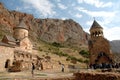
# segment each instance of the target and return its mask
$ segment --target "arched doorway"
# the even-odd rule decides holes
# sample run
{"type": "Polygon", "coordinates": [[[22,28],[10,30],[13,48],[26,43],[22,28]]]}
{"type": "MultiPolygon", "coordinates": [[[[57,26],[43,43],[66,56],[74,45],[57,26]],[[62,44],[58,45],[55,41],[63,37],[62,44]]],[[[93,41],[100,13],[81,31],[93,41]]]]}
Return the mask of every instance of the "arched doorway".
{"type": "Polygon", "coordinates": [[[111,59],[110,58],[106,53],[102,52],[100,52],[97,57],[95,61],[97,63],[112,63],[111,59]]]}
{"type": "Polygon", "coordinates": [[[105,53],[104,52],[100,52],[95,60],[94,68],[96,69],[97,68],[111,68],[112,63],[112,59],[110,59],[110,57],[105,53]]]}
{"type": "Polygon", "coordinates": [[[9,68],[10,64],[10,59],[7,59],[5,63],[5,68],[9,68]]]}

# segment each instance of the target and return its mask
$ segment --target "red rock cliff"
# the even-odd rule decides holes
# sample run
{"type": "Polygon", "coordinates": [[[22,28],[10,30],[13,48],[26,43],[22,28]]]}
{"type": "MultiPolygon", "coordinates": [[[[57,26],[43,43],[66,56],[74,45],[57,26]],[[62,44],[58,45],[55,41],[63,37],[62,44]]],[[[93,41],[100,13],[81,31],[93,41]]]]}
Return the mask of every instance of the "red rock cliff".
{"type": "Polygon", "coordinates": [[[17,26],[21,20],[24,20],[28,26],[30,35],[29,33],[30,39],[31,37],[33,41],[34,40],[40,39],[47,42],[52,42],[50,43],[54,42],[70,44],[79,45],[77,46],[84,44],[82,45],[87,44],[87,43],[89,36],[82,28],[80,25],[71,19],[66,20],[54,19],[37,19],[33,17],[33,15],[20,12],[14,11],[10,11],[5,8],[1,2],[0,5],[0,25],[5,28],[4,31],[6,30],[10,31],[11,35],[12,33],[12,31],[13,27],[17,26]]]}

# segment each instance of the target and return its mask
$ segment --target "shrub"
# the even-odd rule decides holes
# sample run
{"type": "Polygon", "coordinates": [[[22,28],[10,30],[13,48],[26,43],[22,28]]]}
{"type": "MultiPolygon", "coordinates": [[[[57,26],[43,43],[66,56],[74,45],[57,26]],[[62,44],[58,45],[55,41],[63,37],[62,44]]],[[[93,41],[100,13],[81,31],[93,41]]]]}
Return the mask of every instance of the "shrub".
{"type": "Polygon", "coordinates": [[[87,60],[84,60],[84,64],[85,62],[86,64],[89,63],[89,60],[85,59],[87,60]]]}
{"type": "Polygon", "coordinates": [[[76,61],[84,63],[85,62],[81,59],[77,59],[76,57],[70,56],[66,59],[70,59],[72,61],[76,61]]]}
{"type": "Polygon", "coordinates": [[[54,52],[54,54],[61,56],[67,56],[65,57],[70,56],[68,54],[61,52],[54,52]]]}
{"type": "Polygon", "coordinates": [[[70,57],[69,59],[67,56],[66,61],[70,61],[70,57]]]}
{"type": "Polygon", "coordinates": [[[54,42],[51,44],[56,47],[63,47],[60,43],[54,42]]]}
{"type": "Polygon", "coordinates": [[[82,50],[78,53],[84,57],[88,58],[89,56],[89,55],[88,51],[82,50]]]}
{"type": "Polygon", "coordinates": [[[39,47],[39,51],[44,51],[40,48],[42,47],[39,47]]]}
{"type": "Polygon", "coordinates": [[[77,62],[77,60],[71,60],[71,63],[76,64],[77,62]]]}

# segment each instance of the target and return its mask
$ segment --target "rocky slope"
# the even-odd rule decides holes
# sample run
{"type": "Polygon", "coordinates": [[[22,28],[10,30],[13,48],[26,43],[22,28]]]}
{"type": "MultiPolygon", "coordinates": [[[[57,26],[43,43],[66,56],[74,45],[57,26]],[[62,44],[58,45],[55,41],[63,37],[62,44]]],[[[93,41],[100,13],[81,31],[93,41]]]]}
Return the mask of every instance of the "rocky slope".
{"type": "Polygon", "coordinates": [[[112,53],[114,53],[115,62],[118,63],[120,63],[120,40],[112,40],[114,41],[110,41],[110,42],[112,53]]]}
{"type": "MultiPolygon", "coordinates": [[[[12,29],[19,24],[21,20],[24,20],[27,25],[28,25],[30,35],[29,33],[29,35],[31,39],[31,40],[36,41],[39,39],[43,40],[43,41],[52,43],[54,42],[63,43],[69,45],[73,45],[77,46],[86,45],[88,40],[89,36],[82,28],[80,25],[71,19],[66,20],[54,19],[37,19],[32,16],[34,15],[19,12],[15,11],[10,11],[5,8],[1,2],[0,5],[0,30],[3,32],[6,32],[12,34],[13,30],[12,29]]],[[[2,37],[3,33],[2,33],[0,34],[2,37]]]]}
{"type": "Polygon", "coordinates": [[[113,52],[114,53],[120,53],[120,40],[112,40],[114,41],[110,41],[111,49],[113,52]]]}

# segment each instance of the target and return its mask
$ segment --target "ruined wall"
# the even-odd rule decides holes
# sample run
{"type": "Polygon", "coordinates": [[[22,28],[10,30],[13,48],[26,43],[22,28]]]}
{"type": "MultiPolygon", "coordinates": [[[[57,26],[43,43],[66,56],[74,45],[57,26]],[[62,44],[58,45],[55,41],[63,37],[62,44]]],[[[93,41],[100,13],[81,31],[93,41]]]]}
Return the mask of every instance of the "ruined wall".
{"type": "Polygon", "coordinates": [[[0,71],[4,71],[5,69],[5,64],[8,58],[10,60],[10,64],[11,66],[13,61],[14,55],[14,48],[2,46],[0,46],[0,71]]]}
{"type": "Polygon", "coordinates": [[[89,73],[82,72],[78,73],[74,73],[75,79],[76,80],[120,80],[120,76],[119,73],[89,73]]]}
{"type": "Polygon", "coordinates": [[[32,50],[32,46],[33,47],[31,42],[28,38],[28,37],[24,38],[20,43],[20,48],[23,49],[24,49],[30,52],[32,50]]]}

